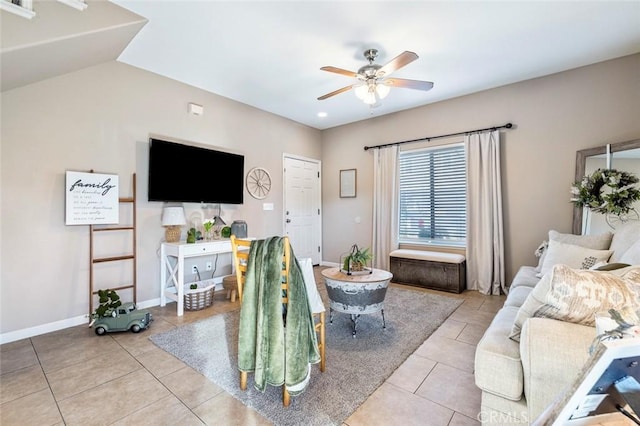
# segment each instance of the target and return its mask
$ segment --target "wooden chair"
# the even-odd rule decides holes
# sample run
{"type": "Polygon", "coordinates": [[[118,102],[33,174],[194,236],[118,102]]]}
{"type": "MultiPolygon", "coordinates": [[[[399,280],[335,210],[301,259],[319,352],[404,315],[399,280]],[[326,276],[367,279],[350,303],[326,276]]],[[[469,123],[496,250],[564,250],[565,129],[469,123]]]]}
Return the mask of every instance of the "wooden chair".
{"type": "Polygon", "coordinates": [[[237,292],[240,303],[242,300],[242,291],[244,283],[244,279],[247,269],[251,240],[243,239],[238,239],[235,235],[231,235],[231,240],[233,259],[237,282],[237,292]]]}
{"type": "MultiPolygon", "coordinates": [[[[235,235],[231,235],[231,240],[233,256],[233,260],[237,279],[238,297],[242,304],[243,289],[251,245],[251,240],[241,239],[235,237],[235,235]]],[[[320,354],[320,370],[324,373],[326,364],[325,357],[325,311],[320,312],[313,312],[315,324],[314,328],[318,336],[318,347],[320,354]]],[[[284,244],[283,268],[282,272],[283,280],[281,287],[283,291],[282,303],[285,305],[289,302],[286,296],[288,287],[288,282],[291,260],[291,251],[288,237],[284,237],[284,244]]],[[[240,371],[240,388],[246,391],[247,381],[247,372],[240,371]]],[[[290,395],[285,386],[283,384],[283,404],[286,408],[290,403],[290,395]]],[[[315,280],[312,284],[315,288],[315,280]]],[[[306,282],[307,288],[309,292],[309,287],[306,282]]]]}

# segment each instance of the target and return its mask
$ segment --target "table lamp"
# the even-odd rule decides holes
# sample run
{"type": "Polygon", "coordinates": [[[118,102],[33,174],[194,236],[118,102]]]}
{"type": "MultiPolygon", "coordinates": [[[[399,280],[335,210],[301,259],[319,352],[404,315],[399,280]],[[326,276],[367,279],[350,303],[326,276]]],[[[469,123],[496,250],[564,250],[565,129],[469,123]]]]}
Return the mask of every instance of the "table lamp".
{"type": "Polygon", "coordinates": [[[177,242],[180,240],[181,232],[181,226],[185,225],[186,221],[183,207],[166,207],[163,209],[162,222],[162,226],[166,227],[165,236],[165,240],[168,242],[177,242]]]}

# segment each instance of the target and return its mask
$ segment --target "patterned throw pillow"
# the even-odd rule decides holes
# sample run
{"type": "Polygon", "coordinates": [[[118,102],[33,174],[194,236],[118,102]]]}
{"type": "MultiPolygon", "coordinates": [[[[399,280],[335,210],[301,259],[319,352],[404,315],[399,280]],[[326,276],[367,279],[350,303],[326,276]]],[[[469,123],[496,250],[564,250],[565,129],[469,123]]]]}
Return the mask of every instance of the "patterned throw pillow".
{"type": "Polygon", "coordinates": [[[614,308],[628,321],[634,323],[639,323],[637,313],[640,309],[640,267],[631,269],[622,276],[598,271],[578,271],[563,265],[558,265],[553,268],[549,289],[544,305],[540,306],[534,313],[533,317],[543,317],[590,326],[594,326],[595,322],[594,312],[605,311],[614,308]]]}
{"type": "MultiPolygon", "coordinates": [[[[551,229],[548,234],[549,241],[553,240],[554,241],[566,244],[576,245],[582,247],[597,250],[605,250],[609,249],[614,235],[610,232],[606,232],[602,234],[592,235],[580,235],[561,233],[551,229]]],[[[548,241],[543,241],[541,245],[536,249],[535,256],[539,258],[539,262],[535,270],[540,274],[548,248],[548,241]]],[[[541,273],[538,277],[542,277],[541,273]]]]}
{"type": "Polygon", "coordinates": [[[563,243],[550,239],[548,248],[539,275],[541,277],[550,271],[556,265],[563,264],[576,269],[588,269],[600,262],[607,262],[612,254],[611,250],[599,250],[591,249],[575,245],[563,243]]]}

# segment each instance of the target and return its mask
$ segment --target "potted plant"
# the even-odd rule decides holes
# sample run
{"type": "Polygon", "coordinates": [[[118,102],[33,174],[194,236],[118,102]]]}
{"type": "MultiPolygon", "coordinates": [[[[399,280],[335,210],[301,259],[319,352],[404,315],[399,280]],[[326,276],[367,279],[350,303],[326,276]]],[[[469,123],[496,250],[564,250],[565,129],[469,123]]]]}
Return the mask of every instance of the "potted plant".
{"type": "Polygon", "coordinates": [[[107,290],[98,290],[99,301],[100,303],[93,314],[92,313],[93,318],[98,318],[103,317],[107,315],[111,315],[112,311],[122,305],[120,297],[115,290],[105,289],[107,290]]]}
{"type": "Polygon", "coordinates": [[[118,307],[122,305],[120,297],[115,290],[108,289],[104,290],[100,289],[102,290],[98,290],[99,304],[95,311],[91,313],[91,319],[90,326],[93,326],[96,320],[112,315],[118,307]]]}
{"type": "Polygon", "coordinates": [[[98,290],[99,300],[100,304],[92,314],[92,320],[90,325],[94,330],[97,335],[103,335],[108,332],[123,331],[130,330],[135,333],[147,328],[152,320],[152,316],[149,310],[143,309],[137,309],[136,305],[132,302],[122,303],[119,296],[115,290],[105,289],[107,290],[98,290]]]}
{"type": "Polygon", "coordinates": [[[353,271],[357,272],[364,271],[368,263],[370,263],[373,258],[369,248],[360,249],[355,243],[351,249],[350,253],[343,259],[343,270],[350,274],[353,271]]]}
{"type": "Polygon", "coordinates": [[[191,227],[187,233],[187,238],[186,242],[189,243],[195,243],[201,236],[201,232],[196,230],[195,227],[191,227]]]}

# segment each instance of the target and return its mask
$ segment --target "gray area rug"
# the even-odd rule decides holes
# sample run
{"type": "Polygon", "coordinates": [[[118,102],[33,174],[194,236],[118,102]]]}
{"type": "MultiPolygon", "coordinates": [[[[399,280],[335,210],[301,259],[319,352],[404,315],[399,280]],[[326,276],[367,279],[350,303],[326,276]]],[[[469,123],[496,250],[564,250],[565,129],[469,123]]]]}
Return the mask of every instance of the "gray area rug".
{"type": "Polygon", "coordinates": [[[312,376],[308,389],[302,394],[292,398],[289,408],[282,407],[282,387],[268,386],[264,394],[253,388],[253,377],[250,373],[246,392],[239,389],[239,374],[237,366],[238,311],[218,315],[150,337],[156,345],[180,359],[248,406],[253,408],[276,425],[339,425],[347,418],[425,341],[460,304],[463,300],[390,286],[385,299],[386,329],[382,330],[382,318],[380,313],[361,316],[358,321],[357,339],[352,338],[350,315],[335,312],[332,325],[327,311],[326,342],[326,372],[320,372],[319,364],[312,366],[312,376]]]}

